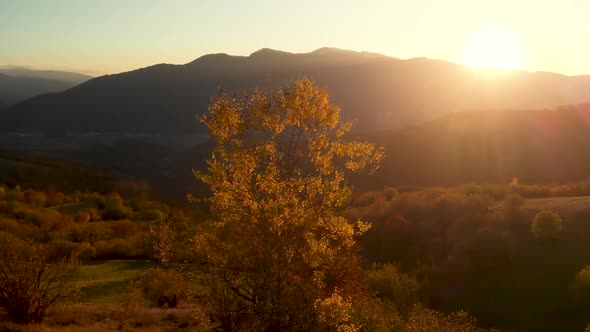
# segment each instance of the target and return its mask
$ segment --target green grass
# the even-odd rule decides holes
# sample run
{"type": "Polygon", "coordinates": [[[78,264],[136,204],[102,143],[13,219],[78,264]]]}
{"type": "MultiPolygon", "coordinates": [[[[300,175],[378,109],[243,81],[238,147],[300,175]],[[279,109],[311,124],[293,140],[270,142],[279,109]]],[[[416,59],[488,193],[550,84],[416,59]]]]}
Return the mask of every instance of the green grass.
{"type": "Polygon", "coordinates": [[[66,204],[50,207],[50,209],[53,209],[66,214],[73,214],[78,212],[82,210],[91,209],[98,209],[98,204],[94,202],[79,202],[81,203],[76,203],[66,204]]]}
{"type": "MultiPolygon", "coordinates": [[[[562,197],[540,198],[526,198],[522,207],[523,211],[534,213],[544,210],[551,210],[560,213],[590,213],[590,196],[576,196],[572,197],[562,197]]],[[[492,211],[499,212],[503,211],[504,204],[502,200],[492,207],[492,211]]]]}
{"type": "Polygon", "coordinates": [[[578,196],[576,197],[558,197],[548,198],[526,199],[523,208],[524,210],[535,211],[545,210],[546,209],[564,213],[579,212],[590,212],[590,196],[578,196]]]}
{"type": "Polygon", "coordinates": [[[115,304],[123,301],[127,286],[130,281],[139,277],[144,270],[152,266],[152,262],[148,261],[134,261],[113,260],[109,261],[102,261],[85,263],[80,266],[80,270],[77,276],[76,284],[82,291],[82,302],[96,304],[115,304]]]}

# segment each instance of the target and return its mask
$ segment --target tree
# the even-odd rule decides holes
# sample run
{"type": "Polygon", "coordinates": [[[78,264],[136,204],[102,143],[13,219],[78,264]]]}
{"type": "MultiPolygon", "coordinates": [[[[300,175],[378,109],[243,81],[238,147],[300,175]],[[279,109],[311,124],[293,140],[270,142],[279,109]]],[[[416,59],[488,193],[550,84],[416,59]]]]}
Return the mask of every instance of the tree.
{"type": "Polygon", "coordinates": [[[223,93],[213,98],[207,115],[202,118],[216,144],[205,173],[196,172],[197,177],[210,186],[212,195],[206,200],[210,205],[212,220],[196,241],[198,248],[206,256],[213,282],[222,282],[222,286],[233,295],[241,308],[245,308],[244,320],[259,329],[304,329],[317,320],[313,306],[316,300],[329,298],[338,291],[342,294],[354,286],[350,279],[356,277],[351,271],[355,262],[356,238],[370,227],[361,221],[353,223],[336,212],[350,196],[351,189],[346,180],[347,173],[376,169],[382,154],[382,150],[372,144],[346,139],[351,123],[340,123],[340,109],[329,103],[327,91],[308,79],[301,79],[282,89],[267,93],[258,91],[240,98],[223,93]]]}
{"type": "Polygon", "coordinates": [[[73,288],[70,283],[77,261],[74,257],[65,258],[56,263],[50,263],[51,254],[46,245],[24,241],[4,232],[0,237],[0,308],[4,309],[9,319],[20,324],[39,323],[43,320],[46,310],[58,300],[73,294],[73,288]]]}
{"type": "Polygon", "coordinates": [[[553,240],[558,238],[561,232],[563,227],[563,223],[561,217],[556,213],[548,210],[544,210],[536,214],[533,220],[532,225],[532,231],[535,238],[543,240],[553,240]]]}

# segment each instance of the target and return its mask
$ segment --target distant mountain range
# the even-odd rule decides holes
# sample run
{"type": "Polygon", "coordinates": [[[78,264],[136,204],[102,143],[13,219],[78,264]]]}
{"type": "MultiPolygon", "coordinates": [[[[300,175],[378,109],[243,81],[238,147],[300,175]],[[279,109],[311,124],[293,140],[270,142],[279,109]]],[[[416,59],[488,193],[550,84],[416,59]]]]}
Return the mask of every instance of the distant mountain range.
{"type": "Polygon", "coordinates": [[[452,63],[421,58],[402,60],[378,54],[323,48],[310,53],[296,54],[267,49],[262,49],[248,56],[232,56],[225,54],[206,55],[184,65],[161,64],[124,73],[99,77],[62,92],[37,96],[21,102],[0,112],[0,130],[6,132],[104,132],[160,134],[204,132],[194,116],[206,111],[210,98],[220,87],[227,91],[238,92],[260,88],[278,87],[301,75],[309,76],[328,88],[333,102],[342,108],[344,118],[354,121],[357,132],[400,128],[443,116],[451,112],[471,110],[542,109],[563,105],[590,102],[590,76],[569,77],[552,73],[515,71],[511,72],[474,70],[452,63]]]}
{"type": "Polygon", "coordinates": [[[5,66],[0,66],[0,108],[8,106],[37,95],[48,93],[64,91],[72,87],[88,80],[93,77],[76,73],[46,70],[35,70],[21,67],[5,66]]]}
{"type": "MultiPolygon", "coordinates": [[[[590,176],[590,76],[566,76],[552,73],[515,71],[511,72],[474,70],[452,63],[421,58],[402,60],[377,54],[325,48],[310,53],[296,54],[264,49],[246,57],[221,54],[206,55],[184,65],[157,65],[129,72],[92,79],[70,88],[62,86],[63,91],[36,96],[2,109],[0,98],[0,150],[41,152],[48,157],[79,162],[87,166],[113,171],[122,176],[149,180],[159,193],[179,197],[198,187],[190,169],[202,167],[211,149],[211,143],[197,144],[207,137],[194,116],[206,112],[210,99],[220,88],[237,93],[254,89],[276,87],[286,84],[293,78],[307,75],[328,88],[332,101],[343,109],[343,117],[355,123],[353,135],[375,142],[385,147],[386,156],[379,171],[371,177],[356,178],[353,183],[358,187],[451,185],[472,182],[508,183],[514,176],[527,183],[551,183],[581,180],[590,176]]],[[[17,79],[0,73],[0,82],[7,77],[17,79]]]]}

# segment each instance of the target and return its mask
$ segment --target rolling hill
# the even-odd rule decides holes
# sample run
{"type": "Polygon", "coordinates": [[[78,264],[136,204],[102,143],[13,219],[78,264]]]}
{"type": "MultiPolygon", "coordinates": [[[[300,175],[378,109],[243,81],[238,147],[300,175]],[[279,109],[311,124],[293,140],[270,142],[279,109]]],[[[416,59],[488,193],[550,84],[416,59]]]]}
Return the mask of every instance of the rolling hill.
{"type": "Polygon", "coordinates": [[[402,60],[373,53],[348,51],[330,48],[323,48],[310,53],[296,54],[267,49],[263,49],[248,56],[232,56],[225,54],[206,55],[184,65],[161,64],[124,73],[98,77],[66,91],[31,98],[5,110],[0,113],[0,130],[6,132],[108,132],[157,134],[198,133],[204,129],[195,121],[195,115],[206,111],[211,96],[221,87],[227,91],[239,92],[257,87],[264,88],[281,86],[293,78],[308,75],[329,89],[333,102],[342,107],[344,118],[354,121],[356,130],[367,131],[399,128],[436,118],[454,111],[502,109],[540,109],[590,101],[590,77],[570,77],[552,73],[526,72],[477,71],[452,63],[421,58],[402,60]]]}

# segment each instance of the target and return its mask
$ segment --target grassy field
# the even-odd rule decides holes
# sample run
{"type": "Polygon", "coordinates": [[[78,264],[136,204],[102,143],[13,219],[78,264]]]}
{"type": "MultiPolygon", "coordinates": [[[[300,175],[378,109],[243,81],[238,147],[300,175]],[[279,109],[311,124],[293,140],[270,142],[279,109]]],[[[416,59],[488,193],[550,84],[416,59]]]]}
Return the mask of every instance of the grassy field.
{"type": "Polygon", "coordinates": [[[81,289],[82,295],[81,302],[92,304],[117,304],[122,302],[125,294],[128,283],[132,280],[139,277],[143,271],[154,264],[149,261],[134,261],[112,260],[110,261],[100,261],[85,263],[80,266],[80,270],[77,276],[76,285],[81,289]]]}
{"type": "Polygon", "coordinates": [[[524,210],[533,211],[538,211],[546,209],[564,213],[581,212],[590,212],[590,196],[578,196],[576,197],[558,197],[548,198],[526,199],[523,208],[524,210]]]}
{"type": "Polygon", "coordinates": [[[88,209],[98,209],[98,204],[97,204],[93,202],[82,202],[78,203],[72,203],[55,206],[50,207],[49,209],[53,209],[58,211],[62,213],[70,214],[74,214],[77,212],[88,209]]]}
{"type": "MultiPolygon", "coordinates": [[[[534,213],[544,210],[551,210],[560,213],[590,213],[590,196],[577,196],[573,197],[561,197],[539,198],[526,198],[522,207],[523,211],[534,213]]],[[[492,209],[499,212],[503,210],[504,206],[503,200],[501,201],[492,209]]]]}

